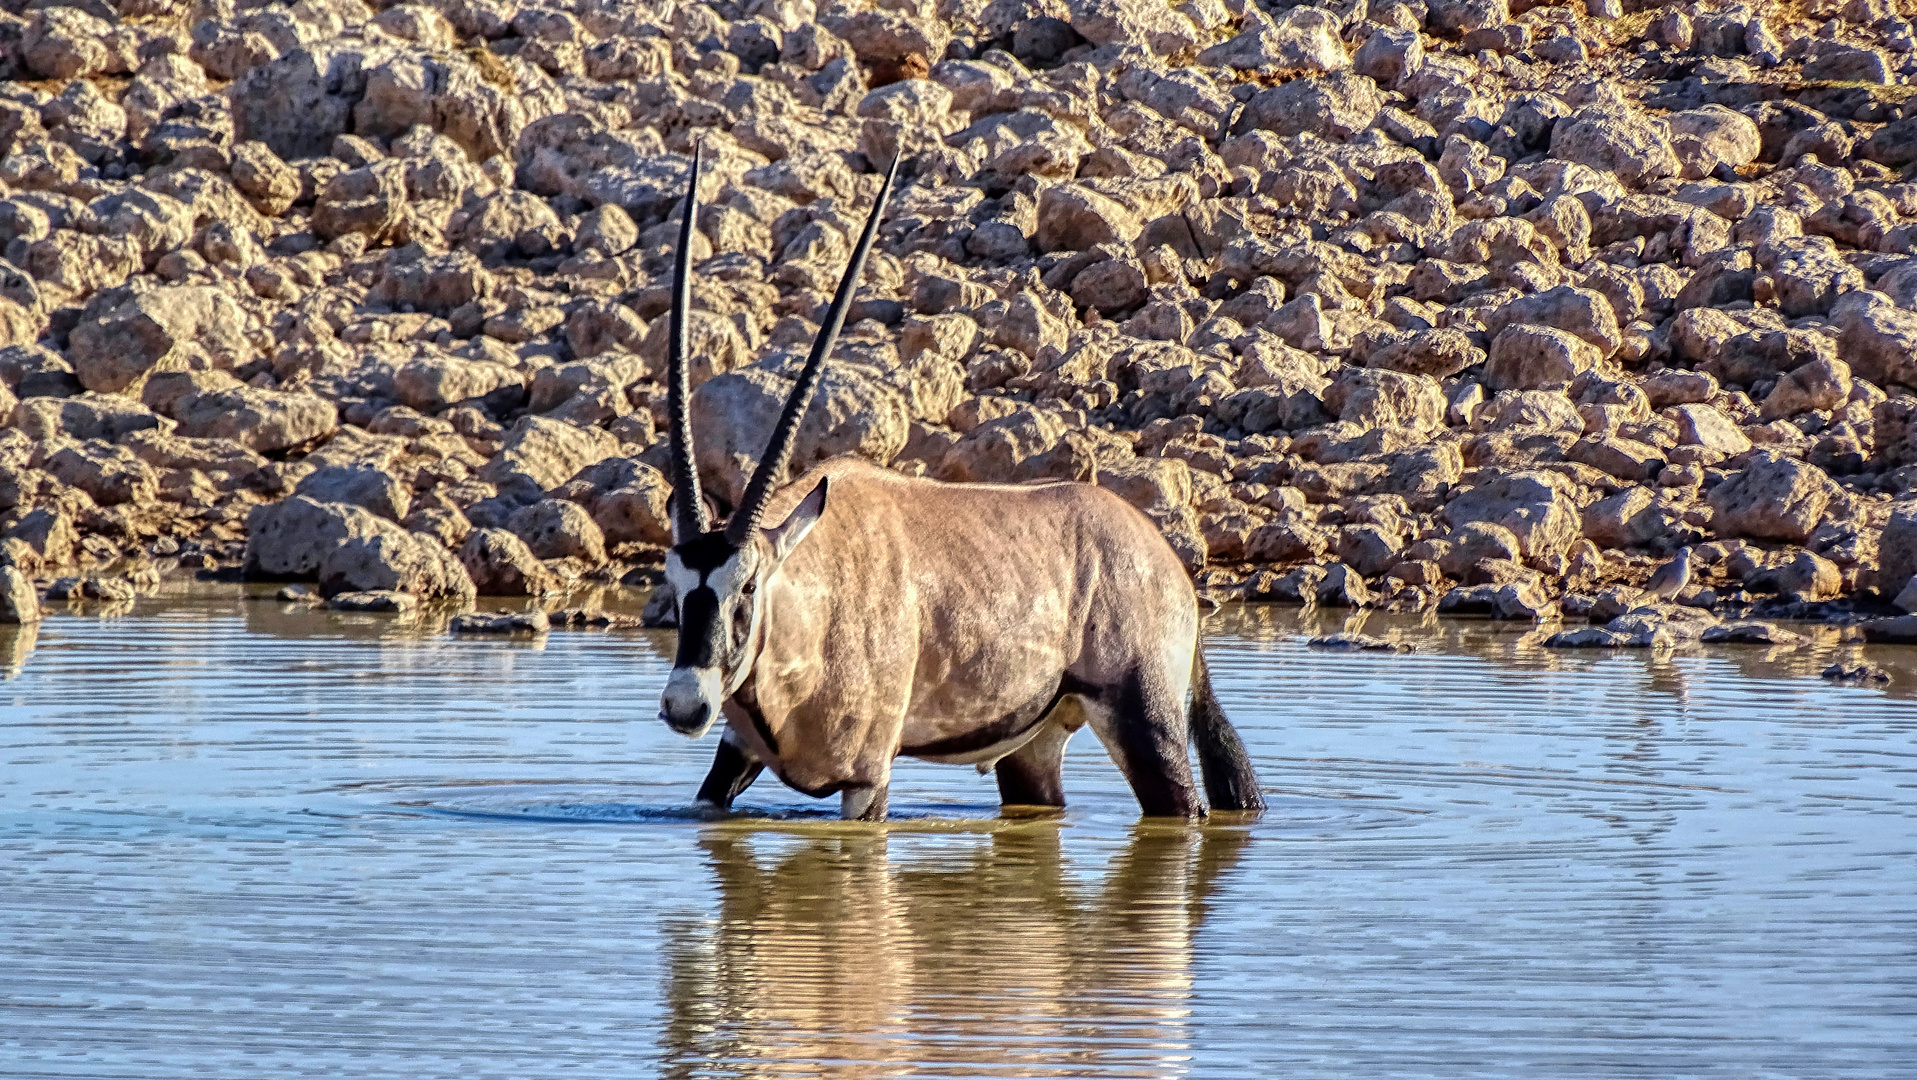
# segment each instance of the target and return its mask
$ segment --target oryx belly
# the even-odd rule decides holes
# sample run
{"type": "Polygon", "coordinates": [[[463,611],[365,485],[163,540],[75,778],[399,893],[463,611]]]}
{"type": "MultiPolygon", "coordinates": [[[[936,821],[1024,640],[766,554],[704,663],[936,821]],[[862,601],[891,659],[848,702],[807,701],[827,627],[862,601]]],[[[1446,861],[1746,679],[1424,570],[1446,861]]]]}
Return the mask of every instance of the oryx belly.
{"type": "Polygon", "coordinates": [[[987,771],[1001,759],[1014,753],[1035,737],[1045,727],[1045,721],[1041,719],[1028,725],[1024,729],[1009,737],[978,749],[950,753],[916,752],[909,748],[902,750],[903,754],[923,760],[945,764],[976,765],[981,773],[987,771]]]}

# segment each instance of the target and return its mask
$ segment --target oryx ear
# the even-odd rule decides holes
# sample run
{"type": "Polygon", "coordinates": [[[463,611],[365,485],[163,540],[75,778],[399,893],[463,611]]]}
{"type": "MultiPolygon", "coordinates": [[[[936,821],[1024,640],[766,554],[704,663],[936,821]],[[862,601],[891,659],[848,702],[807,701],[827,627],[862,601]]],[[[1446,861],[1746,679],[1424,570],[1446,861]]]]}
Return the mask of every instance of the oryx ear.
{"type": "Polygon", "coordinates": [[[824,511],[828,490],[829,478],[822,478],[817,485],[780,525],[762,530],[773,550],[775,560],[782,561],[794,550],[818,521],[824,511]]]}

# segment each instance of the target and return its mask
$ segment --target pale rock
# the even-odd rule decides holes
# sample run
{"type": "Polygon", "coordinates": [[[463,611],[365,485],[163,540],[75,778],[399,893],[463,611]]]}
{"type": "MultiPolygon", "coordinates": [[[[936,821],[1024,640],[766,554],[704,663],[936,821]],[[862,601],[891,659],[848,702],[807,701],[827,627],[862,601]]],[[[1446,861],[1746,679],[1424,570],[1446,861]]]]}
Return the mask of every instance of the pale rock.
{"type": "Polygon", "coordinates": [[[340,173],[329,180],[316,199],[312,220],[313,233],[323,240],[333,240],[348,234],[361,234],[372,245],[393,239],[407,219],[406,169],[401,162],[388,160],[340,173]]]}
{"type": "Polygon", "coordinates": [[[504,529],[482,528],[471,531],[457,554],[479,596],[539,596],[558,588],[558,579],[532,553],[518,536],[504,529]]]}
{"type": "Polygon", "coordinates": [[[395,394],[400,402],[423,413],[434,414],[459,403],[482,397],[508,387],[519,388],[525,385],[524,373],[503,364],[464,359],[442,354],[421,354],[402,366],[394,376],[395,394]]]}
{"type": "Polygon", "coordinates": [[[1455,528],[1470,522],[1486,522],[1504,526],[1517,538],[1526,557],[1535,563],[1562,557],[1581,536],[1580,517],[1577,505],[1563,489],[1569,484],[1560,474],[1545,472],[1516,472],[1499,477],[1460,492],[1443,509],[1444,518],[1455,528]]]}
{"type": "Polygon", "coordinates": [[[158,495],[159,479],[153,469],[126,448],[97,440],[90,440],[60,450],[49,457],[44,467],[48,474],[87,493],[99,506],[151,503],[158,495]]]}
{"type": "Polygon", "coordinates": [[[1439,599],[1438,610],[1440,614],[1455,616],[1479,616],[1505,620],[1539,621],[1552,616],[1556,609],[1539,585],[1531,582],[1515,582],[1504,584],[1485,584],[1454,587],[1439,599]]]}
{"type": "Polygon", "coordinates": [[[36,11],[18,40],[18,54],[30,71],[41,78],[64,81],[105,72],[111,57],[106,43],[111,33],[110,24],[77,6],[46,6],[36,11]]]}
{"type": "Polygon", "coordinates": [[[638,241],[639,232],[630,215],[617,205],[602,205],[583,215],[574,243],[575,250],[596,252],[607,258],[613,258],[629,250],[638,241]]]}
{"type": "Polygon", "coordinates": [[[1673,405],[1710,402],[1721,390],[1718,381],[1710,373],[1668,369],[1642,377],[1637,384],[1646,397],[1651,408],[1660,409],[1673,405]]]}
{"type": "Polygon", "coordinates": [[[1048,187],[1040,194],[1036,243],[1042,251],[1082,251],[1104,243],[1131,243],[1145,227],[1135,214],[1119,203],[1085,187],[1067,184],[1048,187]]]}
{"type": "Polygon", "coordinates": [[[1787,419],[1814,410],[1836,410],[1851,398],[1853,386],[1849,365],[1842,360],[1827,358],[1794,369],[1782,376],[1762,402],[1761,415],[1765,420],[1787,419]]]}
{"type": "Polygon", "coordinates": [[[1382,85],[1394,86],[1423,66],[1425,56],[1420,34],[1415,30],[1382,27],[1373,31],[1352,57],[1351,64],[1356,73],[1370,77],[1382,85]]]}
{"type": "Polygon", "coordinates": [[[1236,36],[1199,53],[1198,62],[1203,65],[1245,70],[1272,69],[1310,74],[1324,74],[1350,66],[1352,62],[1341,41],[1336,20],[1318,8],[1306,6],[1291,9],[1276,21],[1249,23],[1248,28],[1236,36]]]}
{"type": "Polygon", "coordinates": [[[1878,386],[1894,383],[1917,386],[1917,312],[1901,310],[1880,293],[1860,291],[1844,295],[1831,309],[1831,321],[1841,328],[1839,351],[1856,375],[1878,386]]]}
{"type": "Polygon", "coordinates": [[[576,558],[594,567],[606,562],[605,537],[595,520],[585,509],[575,503],[558,499],[544,499],[516,511],[508,521],[508,529],[526,543],[529,550],[539,559],[576,558]]]}
{"type": "Polygon", "coordinates": [[[243,386],[193,393],[179,400],[171,413],[179,423],[179,434],[194,438],[224,438],[261,453],[273,453],[308,444],[332,435],[339,427],[336,406],[313,394],[301,392],[285,393],[243,386]]]}
{"type": "Polygon", "coordinates": [[[1583,536],[1603,548],[1667,547],[1675,540],[1683,526],[1683,514],[1667,497],[1643,485],[1636,485],[1593,503],[1584,509],[1582,516],[1583,536]]]}
{"type": "Polygon", "coordinates": [[[1557,122],[1550,137],[1550,156],[1583,165],[1603,173],[1613,173],[1626,184],[1637,185],[1679,173],[1680,164],[1672,146],[1671,130],[1665,122],[1635,109],[1604,105],[1588,105],[1557,122]]]}
{"type": "Polygon", "coordinates": [[[1515,299],[1497,308],[1486,319],[1486,330],[1495,335],[1512,324],[1532,324],[1550,327],[1567,332],[1595,346],[1602,358],[1609,358],[1617,352],[1624,340],[1614,312],[1606,296],[1592,290],[1565,285],[1515,299]]]}
{"type": "Polygon", "coordinates": [[[1727,455],[1736,455],[1751,449],[1751,441],[1732,420],[1715,407],[1705,404],[1685,404],[1666,410],[1664,415],[1676,423],[1681,444],[1700,446],[1727,455]]]}
{"type": "Polygon", "coordinates": [[[453,251],[441,255],[389,260],[367,294],[368,303],[396,308],[409,307],[414,310],[444,316],[465,305],[481,303],[491,296],[493,289],[492,278],[475,255],[465,251],[453,251]]]}
{"type": "Polygon", "coordinates": [[[316,575],[326,554],[349,538],[362,538],[377,535],[382,521],[375,514],[356,506],[319,502],[299,495],[255,507],[248,514],[245,571],[249,576],[311,578],[316,575]]]}
{"type": "MultiPolygon", "coordinates": [[[[695,308],[688,314],[687,331],[689,346],[688,368],[689,380],[695,388],[715,377],[752,363],[752,351],[733,320],[716,313],[695,308]]],[[[670,334],[670,319],[660,317],[650,324],[638,350],[649,363],[655,377],[663,378],[666,366],[667,345],[670,334]]]]}
{"type": "Polygon", "coordinates": [[[141,291],[115,290],[99,293],[87,305],[70,335],[68,357],[80,382],[91,392],[138,394],[151,372],[186,369],[194,352],[207,357],[220,367],[234,368],[252,357],[252,346],[246,334],[245,313],[228,294],[213,286],[172,286],[141,291]]]}
{"type": "Polygon", "coordinates": [[[1449,329],[1425,329],[1411,332],[1371,352],[1365,359],[1366,366],[1440,378],[1447,378],[1485,361],[1485,351],[1475,346],[1464,331],[1449,329]]]}
{"type": "Polygon", "coordinates": [[[1347,367],[1323,390],[1324,409],[1343,420],[1360,424],[1367,428],[1382,427],[1406,428],[1418,432],[1431,432],[1443,427],[1446,405],[1441,386],[1431,377],[1377,369],[1360,369],[1347,367]]]}
{"type": "MultiPolygon", "coordinates": [[[[623,353],[636,354],[642,349],[649,329],[646,323],[625,304],[609,301],[600,303],[584,303],[575,308],[565,321],[564,330],[567,342],[579,360],[589,360],[618,350],[623,353]]],[[[641,362],[639,374],[643,374],[647,366],[643,357],[634,356],[641,362]]]]}
{"type": "Polygon", "coordinates": [[[1583,433],[1584,421],[1576,407],[1562,391],[1502,391],[1478,407],[1471,420],[1472,426],[1495,432],[1515,432],[1526,431],[1583,433]]]}
{"type": "Polygon", "coordinates": [[[121,193],[105,196],[88,205],[85,218],[79,223],[88,231],[131,239],[141,247],[145,268],[152,269],[162,256],[184,245],[194,232],[194,214],[188,206],[169,196],[142,189],[131,189],[121,193]]]}
{"type": "Polygon", "coordinates": [[[0,564],[0,624],[26,625],[38,622],[42,617],[41,607],[32,580],[14,565],[0,564]]]}
{"type": "Polygon", "coordinates": [[[1049,349],[1064,349],[1072,339],[1072,328],[1028,293],[1020,292],[1011,299],[996,326],[989,326],[992,344],[1021,354],[1036,362],[1049,349]]]}
{"type": "Polygon", "coordinates": [[[1141,511],[1152,513],[1189,505],[1192,501],[1192,487],[1191,468],[1183,460],[1172,458],[1138,458],[1104,465],[1098,470],[1097,484],[1110,490],[1141,511]]]}
{"type": "Polygon", "coordinates": [[[1625,482],[1640,483],[1657,478],[1666,465],[1665,455],[1655,447],[1645,443],[1615,435],[1590,435],[1576,442],[1566,454],[1566,459],[1589,465],[1625,482]]]}
{"type": "Polygon", "coordinates": [[[1760,452],[1741,470],[1709,492],[1708,501],[1713,511],[1712,526],[1720,538],[1770,539],[1802,544],[1809,538],[1840,489],[1818,467],[1769,452],[1760,452]]]}
{"type": "Polygon", "coordinates": [[[1159,56],[1167,56],[1197,44],[1201,39],[1198,29],[1188,17],[1166,4],[1143,0],[1070,0],[1068,20],[1073,30],[1090,42],[1100,45],[1140,45],[1159,56]]]}
{"type": "Polygon", "coordinates": [[[1551,390],[1566,387],[1579,375],[1588,370],[1600,359],[1598,347],[1570,333],[1551,327],[1516,324],[1505,327],[1492,341],[1485,371],[1485,384],[1494,391],[1509,390],[1551,390]]]}
{"type": "Polygon", "coordinates": [[[1088,449],[1074,441],[1068,441],[1066,424],[1049,410],[1025,408],[1006,416],[983,423],[965,434],[947,452],[939,468],[939,478],[959,482],[1015,482],[1040,479],[1093,479],[1097,462],[1088,449]]]}
{"type": "Polygon", "coordinates": [[[1757,125],[1745,116],[1722,105],[1712,104],[1697,109],[1671,114],[1663,118],[1672,135],[1672,147],[1678,158],[1684,178],[1695,180],[1710,176],[1720,168],[1737,169],[1756,160],[1762,147],[1757,125]]]}
{"type": "Polygon", "coordinates": [[[26,513],[5,533],[5,538],[18,544],[7,544],[14,562],[24,570],[31,571],[66,565],[72,562],[80,545],[80,536],[72,515],[59,509],[43,506],[26,513]]]}
{"type": "Polygon", "coordinates": [[[323,554],[316,573],[321,595],[333,598],[348,593],[389,592],[425,599],[452,598],[469,599],[476,594],[475,585],[462,563],[431,537],[414,533],[384,519],[372,518],[372,528],[363,534],[347,536],[323,554]]]}
{"type": "Polygon", "coordinates": [[[1813,602],[1831,599],[1841,593],[1843,584],[1841,571],[1835,563],[1810,551],[1798,551],[1787,558],[1755,571],[1744,579],[1745,588],[1758,592],[1775,592],[1795,602],[1813,602]]]}
{"type": "Polygon", "coordinates": [[[30,243],[18,258],[21,269],[31,276],[43,294],[77,302],[103,289],[119,285],[144,267],[144,253],[139,242],[129,237],[92,235],[68,229],[56,229],[50,235],[30,243]]]}
{"type": "Polygon", "coordinates": [[[410,506],[412,493],[395,475],[373,464],[323,465],[300,480],[293,493],[321,503],[337,503],[361,507],[396,523],[406,518],[410,506]]]}
{"type": "MultiPolygon", "coordinates": [[[[731,505],[736,505],[785,405],[793,380],[765,367],[749,367],[718,376],[696,388],[689,406],[701,479],[705,489],[731,505]]],[[[879,465],[889,464],[905,446],[911,417],[910,405],[895,387],[848,365],[827,365],[821,376],[814,400],[801,423],[787,475],[796,476],[818,462],[849,453],[879,465]]]]}
{"type": "Polygon", "coordinates": [[[479,473],[479,478],[503,488],[518,482],[526,482],[541,493],[559,487],[582,469],[617,455],[620,450],[618,440],[607,431],[597,428],[583,428],[545,417],[529,415],[520,417],[505,433],[500,452],[479,473]]]}
{"type": "Polygon", "coordinates": [[[1917,577],[1917,498],[1905,497],[1893,503],[1879,541],[1879,583],[1883,593],[1899,597],[1917,577]]]}
{"type": "Polygon", "coordinates": [[[1505,526],[1490,521],[1470,521],[1460,525],[1444,538],[1445,545],[1437,560],[1441,571],[1448,577],[1459,580],[1465,577],[1480,563],[1487,560],[1520,562],[1524,554],[1523,547],[1517,536],[1505,526]]]}
{"type": "Polygon", "coordinates": [[[584,471],[574,479],[592,485],[586,504],[607,543],[637,542],[659,546],[671,543],[671,522],[668,510],[671,482],[664,474],[650,466],[625,458],[610,458],[584,471]]]}
{"type": "Polygon", "coordinates": [[[59,436],[80,440],[98,439],[116,441],[132,432],[159,428],[163,421],[153,411],[117,395],[98,394],[88,391],[72,398],[32,397],[22,399],[12,412],[12,425],[35,440],[47,440],[59,436]]]}
{"type": "Polygon", "coordinates": [[[1370,126],[1385,104],[1376,83],[1367,77],[1347,70],[1324,76],[1298,78],[1258,93],[1248,101],[1232,133],[1239,135],[1255,130],[1267,130],[1286,137],[1310,134],[1336,141],[1348,141],[1370,126]]]}

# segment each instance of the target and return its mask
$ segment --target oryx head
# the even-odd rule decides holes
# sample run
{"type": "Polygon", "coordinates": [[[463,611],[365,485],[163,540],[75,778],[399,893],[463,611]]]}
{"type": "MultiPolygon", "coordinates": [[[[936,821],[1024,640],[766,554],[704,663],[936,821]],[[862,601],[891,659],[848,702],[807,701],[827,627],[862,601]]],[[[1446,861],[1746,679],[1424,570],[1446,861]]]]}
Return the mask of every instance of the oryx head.
{"type": "Polygon", "coordinates": [[[718,716],[722,702],[746,682],[763,638],[766,582],[816,523],[823,511],[828,487],[822,481],[782,523],[767,528],[763,523],[767,503],[783,476],[826,359],[836,339],[869,252],[898,163],[895,156],[812,347],[738,507],[722,529],[709,530],[694,457],[688,403],[687,311],[690,299],[690,239],[696,218],[700,151],[695,150],[675,262],[668,358],[669,437],[673,474],[673,546],[666,558],[666,575],[677,604],[679,642],[675,663],[662,697],[660,716],[672,729],[695,739],[706,732],[718,716]]]}

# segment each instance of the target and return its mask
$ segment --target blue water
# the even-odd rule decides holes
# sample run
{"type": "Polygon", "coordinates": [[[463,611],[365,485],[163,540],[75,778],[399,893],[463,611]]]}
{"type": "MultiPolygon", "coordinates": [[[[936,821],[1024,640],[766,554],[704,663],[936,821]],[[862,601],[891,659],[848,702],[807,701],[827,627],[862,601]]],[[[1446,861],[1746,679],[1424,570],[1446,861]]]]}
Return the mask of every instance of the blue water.
{"type": "Polygon", "coordinates": [[[198,586],[113,611],[73,609],[26,633],[0,633],[0,1077],[1288,1077],[1917,1077],[1917,702],[1917,664],[1898,651],[1841,646],[1834,631],[1794,653],[1733,646],[1664,656],[1549,653],[1511,627],[1371,618],[1361,629],[1421,644],[1414,655],[1323,653],[1302,640],[1342,622],[1269,607],[1214,618],[1207,646],[1221,695],[1254,752],[1273,810],[1254,825],[1138,825],[1134,803],[1093,739],[1074,742],[1062,820],[1000,820],[992,780],[965,768],[906,763],[894,776],[891,827],[852,826],[767,778],[743,797],[744,818],[710,823],[686,811],[713,746],[676,737],[653,719],[671,638],[651,632],[556,632],[541,641],[451,638],[442,620],[324,614],[198,586]],[[1866,657],[1893,669],[1889,690],[1829,686],[1814,674],[1833,659],[1866,657]]]}

